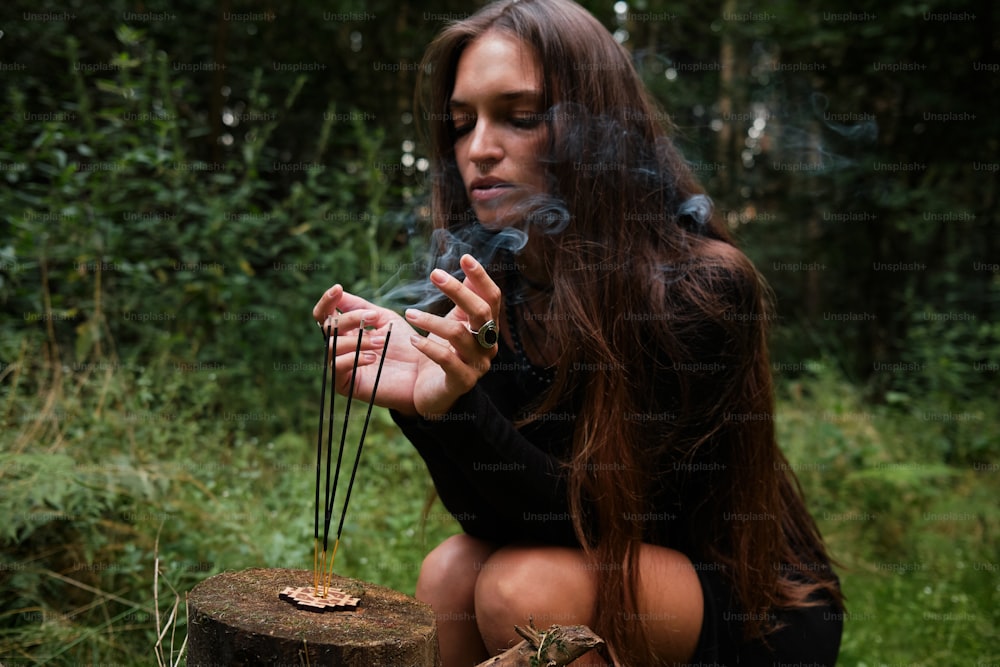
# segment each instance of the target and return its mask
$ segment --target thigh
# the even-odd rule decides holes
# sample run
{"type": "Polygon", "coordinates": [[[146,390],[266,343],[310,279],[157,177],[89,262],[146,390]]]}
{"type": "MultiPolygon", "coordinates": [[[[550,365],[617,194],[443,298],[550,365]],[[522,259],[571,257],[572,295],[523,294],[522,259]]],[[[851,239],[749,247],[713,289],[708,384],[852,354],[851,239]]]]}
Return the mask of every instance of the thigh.
{"type": "Polygon", "coordinates": [[[592,624],[591,612],[596,598],[597,576],[593,569],[587,565],[580,550],[569,548],[542,546],[517,545],[502,547],[492,554],[484,564],[476,586],[476,609],[486,636],[498,622],[503,625],[498,634],[514,637],[513,624],[526,625],[530,617],[538,629],[544,629],[553,624],[592,624]]]}
{"type": "Polygon", "coordinates": [[[444,606],[449,607],[468,606],[471,610],[476,581],[488,558],[498,548],[494,544],[463,534],[448,537],[425,557],[421,566],[416,588],[416,597],[435,606],[444,606]]]}
{"type": "Polygon", "coordinates": [[[657,655],[666,660],[676,662],[685,662],[694,654],[702,625],[704,605],[703,593],[697,572],[690,560],[681,552],[664,547],[642,544],[639,555],[638,620],[645,625],[648,640],[657,655]]]}
{"type": "MultiPolygon", "coordinates": [[[[530,616],[541,630],[552,624],[583,624],[593,627],[598,588],[601,578],[620,575],[620,567],[594,567],[579,549],[542,546],[521,545],[503,547],[492,554],[486,561],[476,586],[476,608],[481,630],[489,648],[504,648],[501,639],[514,640],[513,624],[527,624],[530,616]]],[[[684,661],[693,654],[701,628],[703,608],[702,591],[695,569],[686,555],[671,549],[645,544],[640,547],[637,609],[632,614],[620,616],[624,623],[643,623],[652,648],[665,660],[684,661]]]]}

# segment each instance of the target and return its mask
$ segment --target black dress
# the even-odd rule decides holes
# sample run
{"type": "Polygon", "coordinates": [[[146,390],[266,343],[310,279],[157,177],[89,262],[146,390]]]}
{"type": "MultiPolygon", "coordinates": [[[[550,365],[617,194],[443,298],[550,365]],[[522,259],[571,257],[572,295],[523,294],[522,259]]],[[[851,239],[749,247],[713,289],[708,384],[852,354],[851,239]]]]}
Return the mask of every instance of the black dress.
{"type": "MultiPolygon", "coordinates": [[[[576,414],[569,403],[518,429],[514,425],[549,383],[545,370],[530,366],[520,350],[512,350],[502,339],[491,367],[472,390],[458,399],[448,414],[432,421],[393,414],[394,420],[424,459],[442,502],[468,535],[498,544],[525,542],[578,547],[567,497],[566,471],[562,464],[568,457],[576,414]]],[[[758,640],[744,642],[740,634],[746,617],[720,564],[698,561],[683,536],[689,534],[684,507],[692,500],[663,493],[649,510],[662,530],[652,530],[649,542],[675,549],[689,556],[696,568],[705,598],[702,627],[692,665],[770,665],[775,664],[834,665],[839,648],[843,616],[829,600],[816,607],[776,612],[784,628],[768,635],[766,644],[758,640]]]]}

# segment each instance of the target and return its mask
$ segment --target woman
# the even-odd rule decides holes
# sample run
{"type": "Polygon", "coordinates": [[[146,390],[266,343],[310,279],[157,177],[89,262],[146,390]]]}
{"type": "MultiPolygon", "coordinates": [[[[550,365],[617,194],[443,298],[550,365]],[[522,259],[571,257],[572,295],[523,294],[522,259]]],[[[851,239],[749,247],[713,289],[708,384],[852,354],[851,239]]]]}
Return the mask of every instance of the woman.
{"type": "MultiPolygon", "coordinates": [[[[753,265],[732,243],[676,150],[625,52],[590,14],[568,0],[502,0],[445,29],[427,50],[422,88],[433,156],[432,212],[436,228],[482,240],[504,234],[521,235],[524,247],[494,263],[462,256],[462,279],[437,268],[429,277],[451,308],[442,314],[409,308],[403,318],[333,286],[317,303],[313,316],[322,324],[339,309],[339,330],[370,325],[355,393],[367,399],[387,327],[395,322],[376,401],[386,407],[425,460],[443,502],[465,531],[445,541],[425,558],[416,595],[436,609],[443,665],[472,665],[516,642],[514,624],[587,624],[607,641],[613,658],[620,665],[835,663],[841,634],[842,598],[824,546],[774,437],[772,384],[766,345],[767,291],[753,265]]],[[[344,392],[355,348],[344,335],[335,361],[344,392]]],[[[598,656],[585,656],[579,664],[605,664],[598,656]]]]}

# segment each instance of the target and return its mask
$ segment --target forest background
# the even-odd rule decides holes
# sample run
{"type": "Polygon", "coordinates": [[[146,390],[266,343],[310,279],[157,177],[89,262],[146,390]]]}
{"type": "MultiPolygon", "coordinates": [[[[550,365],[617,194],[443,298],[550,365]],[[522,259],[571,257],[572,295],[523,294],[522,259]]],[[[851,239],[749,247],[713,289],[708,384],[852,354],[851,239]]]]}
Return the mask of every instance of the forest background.
{"type": "MultiPolygon", "coordinates": [[[[0,518],[0,664],[146,664],[176,660],[186,628],[183,603],[169,620],[173,602],[205,577],[227,569],[310,565],[313,444],[322,362],[321,342],[310,314],[315,299],[335,281],[373,299],[401,281],[422,279],[427,242],[426,152],[418,138],[411,96],[422,49],[447,20],[468,15],[471,4],[457,0],[286,2],[65,2],[56,10],[14,0],[0,8],[0,518]],[[157,618],[177,633],[155,649],[157,618]],[[154,602],[154,561],[159,563],[159,609],[154,602]]],[[[771,336],[781,442],[836,558],[848,600],[841,665],[1000,665],[1000,553],[998,376],[1000,372],[1000,241],[998,235],[1000,21],[993,3],[879,2],[584,1],[630,51],[649,86],[677,126],[676,139],[734,233],[775,291],[778,313],[771,336]]],[[[381,410],[375,412],[337,565],[341,573],[412,593],[422,556],[458,526],[435,499],[423,464],[381,410]]]]}

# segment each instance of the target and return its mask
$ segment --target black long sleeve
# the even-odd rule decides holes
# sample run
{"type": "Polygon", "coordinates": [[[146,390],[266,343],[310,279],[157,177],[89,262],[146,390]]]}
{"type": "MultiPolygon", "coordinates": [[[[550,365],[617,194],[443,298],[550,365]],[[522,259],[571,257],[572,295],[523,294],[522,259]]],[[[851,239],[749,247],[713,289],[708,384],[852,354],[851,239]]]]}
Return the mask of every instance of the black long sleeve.
{"type": "Polygon", "coordinates": [[[575,416],[572,412],[552,412],[539,421],[518,429],[513,423],[536,397],[532,387],[525,382],[508,351],[502,346],[490,370],[471,391],[459,398],[448,413],[440,419],[405,418],[394,412],[393,418],[424,459],[442,501],[468,534],[495,542],[532,541],[554,544],[576,544],[567,497],[564,461],[575,416]]]}

